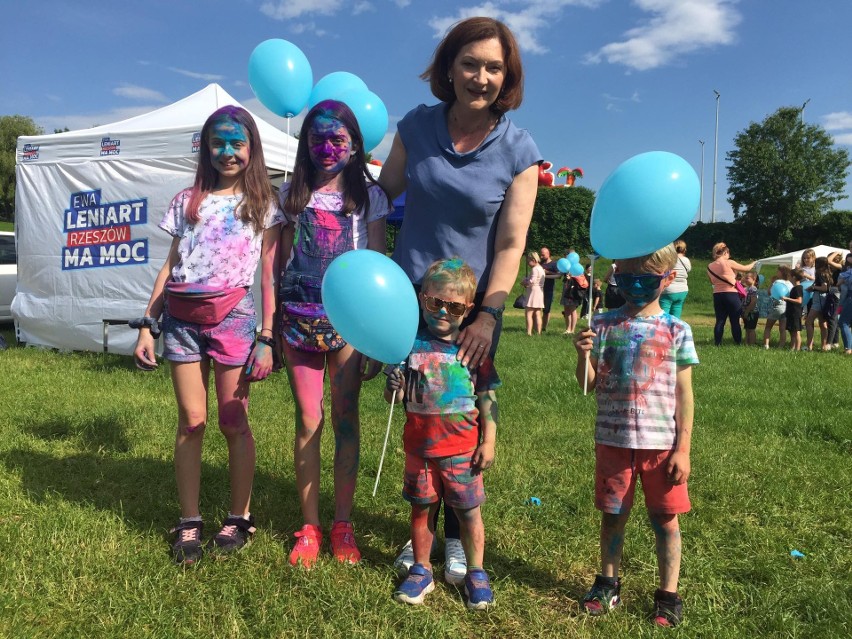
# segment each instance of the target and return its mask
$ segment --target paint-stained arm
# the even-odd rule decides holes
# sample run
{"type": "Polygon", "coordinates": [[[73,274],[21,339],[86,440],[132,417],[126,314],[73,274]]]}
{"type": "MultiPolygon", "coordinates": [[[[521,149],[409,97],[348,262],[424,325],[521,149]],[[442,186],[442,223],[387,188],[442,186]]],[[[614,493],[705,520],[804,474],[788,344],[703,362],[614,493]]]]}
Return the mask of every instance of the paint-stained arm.
{"type": "Polygon", "coordinates": [[[481,441],[474,453],[471,461],[475,474],[491,467],[495,457],[496,436],[499,417],[498,405],[495,392],[491,389],[477,394],[477,405],[479,412],[479,418],[481,441]]]}
{"type": "MultiPolygon", "coordinates": [[[[280,230],[278,224],[265,230],[263,234],[261,253],[261,304],[262,312],[261,337],[274,339],[274,321],[276,306],[277,286],[276,286],[279,261],[279,246],[280,230]]],[[[254,346],[246,364],[246,378],[250,381],[258,381],[266,378],[272,370],[273,364],[272,348],[263,342],[257,341],[254,346]]]]}
{"type": "Polygon", "coordinates": [[[676,376],[676,387],[675,394],[676,398],[675,417],[677,438],[675,450],[669,458],[666,471],[669,481],[674,484],[685,484],[691,472],[690,459],[691,439],[694,417],[694,402],[692,386],[692,366],[678,366],[676,376]]]}
{"type": "MultiPolygon", "coordinates": [[[[145,316],[159,319],[162,313],[164,302],[164,286],[171,276],[172,269],[181,261],[178,251],[180,237],[174,237],[168,255],[155,280],[151,296],[145,310],[145,316]]],[[[144,326],[139,329],[137,341],[134,351],[134,358],[138,367],[147,370],[154,368],[158,366],[155,353],[155,341],[148,326],[144,326]]]]}

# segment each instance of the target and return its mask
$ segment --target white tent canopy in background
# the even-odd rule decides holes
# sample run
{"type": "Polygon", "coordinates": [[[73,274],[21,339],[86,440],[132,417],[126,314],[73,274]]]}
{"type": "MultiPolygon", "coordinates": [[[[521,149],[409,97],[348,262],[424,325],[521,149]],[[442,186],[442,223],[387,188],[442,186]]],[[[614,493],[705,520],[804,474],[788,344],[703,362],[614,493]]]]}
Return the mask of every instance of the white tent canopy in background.
{"type": "MultiPolygon", "coordinates": [[[[763,265],[785,265],[794,268],[800,262],[802,253],[809,247],[792,252],[760,259],[756,263],[755,267],[758,273],[763,265]]],[[[815,253],[816,257],[825,257],[834,252],[839,252],[844,259],[845,255],[848,251],[844,249],[823,245],[810,247],[815,253]]]]}
{"type": "MultiPolygon", "coordinates": [[[[101,350],[104,319],[132,319],[143,314],[154,280],[168,252],[172,238],[157,227],[174,195],[193,182],[200,144],[200,132],[205,119],[220,106],[240,104],[219,86],[213,83],[198,92],[161,109],[126,120],[85,130],[17,138],[16,232],[18,255],[18,283],[12,307],[20,342],[74,350],[101,350]]],[[[273,179],[292,169],[298,141],[254,115],[263,144],[266,167],[273,179]]],[[[110,351],[131,354],[137,333],[126,328],[110,335],[110,351]]]]}

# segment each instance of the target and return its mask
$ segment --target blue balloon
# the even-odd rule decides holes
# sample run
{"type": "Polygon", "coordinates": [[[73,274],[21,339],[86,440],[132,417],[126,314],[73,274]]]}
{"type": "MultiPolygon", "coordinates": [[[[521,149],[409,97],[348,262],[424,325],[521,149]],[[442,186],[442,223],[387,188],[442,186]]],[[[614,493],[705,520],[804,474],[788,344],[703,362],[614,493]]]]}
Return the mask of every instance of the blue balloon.
{"type": "Polygon", "coordinates": [[[310,94],[308,101],[308,108],[311,108],[321,101],[329,99],[336,100],[342,95],[352,90],[368,90],[366,83],[357,76],[351,73],[343,71],[338,71],[326,75],[315,84],[310,94]]]}
{"type": "Polygon", "coordinates": [[[388,257],[376,251],[361,249],[346,252],[334,259],[327,269],[322,281],[321,294],[324,308],[334,329],[357,350],[376,360],[389,364],[396,364],[404,360],[412,349],[419,321],[419,306],[413,286],[404,271],[388,257]]]}
{"type": "Polygon", "coordinates": [[[655,151],[634,156],[620,165],[606,178],[597,195],[591,214],[590,235],[592,245],[596,253],[612,259],[623,259],[650,254],[675,240],[686,230],[698,209],[700,194],[699,180],[695,170],[682,158],[669,152],[655,151]]]}
{"type": "Polygon", "coordinates": [[[580,262],[580,258],[579,254],[574,251],[568,253],[567,258],[570,263],[575,264],[579,263],[580,262]]]}
{"type": "Polygon", "coordinates": [[[269,39],[259,44],[253,51],[249,60],[248,76],[251,87],[257,98],[264,106],[277,115],[289,118],[301,112],[307,103],[313,83],[313,74],[310,64],[302,51],[295,45],[283,39],[269,39]]]}
{"type": "Polygon", "coordinates": [[[803,290],[803,306],[806,307],[811,300],[813,295],[813,291],[809,290],[814,283],[814,281],[805,279],[801,283],[803,290]]]}
{"type": "Polygon", "coordinates": [[[790,287],[785,283],[781,281],[777,281],[772,284],[770,290],[770,294],[773,299],[778,300],[789,295],[790,291],[790,287]]]}
{"type": "Polygon", "coordinates": [[[575,276],[579,276],[584,274],[585,270],[582,264],[578,263],[572,263],[568,271],[570,275],[575,276]]]}
{"type": "Polygon", "coordinates": [[[556,266],[559,271],[564,274],[569,272],[571,263],[567,258],[560,258],[557,262],[556,266]]]}
{"type": "Polygon", "coordinates": [[[387,131],[389,119],[387,110],[381,99],[374,93],[365,89],[353,89],[336,98],[348,105],[356,116],[364,141],[364,151],[368,152],[375,148],[382,140],[387,131]]]}

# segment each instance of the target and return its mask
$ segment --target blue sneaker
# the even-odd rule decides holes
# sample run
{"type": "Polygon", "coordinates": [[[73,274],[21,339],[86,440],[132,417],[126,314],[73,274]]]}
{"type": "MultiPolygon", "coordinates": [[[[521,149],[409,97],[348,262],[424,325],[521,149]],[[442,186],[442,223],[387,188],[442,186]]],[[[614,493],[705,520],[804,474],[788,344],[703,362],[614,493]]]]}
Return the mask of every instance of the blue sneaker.
{"type": "Polygon", "coordinates": [[[423,603],[426,595],[433,591],[435,586],[432,572],[419,563],[415,563],[411,567],[406,578],[397,588],[393,595],[394,600],[401,603],[406,603],[414,605],[419,605],[423,603]]]}
{"type": "Polygon", "coordinates": [[[487,610],[493,603],[493,594],[487,573],[483,569],[475,568],[467,571],[464,581],[465,592],[468,598],[467,607],[472,610],[487,610]]]}

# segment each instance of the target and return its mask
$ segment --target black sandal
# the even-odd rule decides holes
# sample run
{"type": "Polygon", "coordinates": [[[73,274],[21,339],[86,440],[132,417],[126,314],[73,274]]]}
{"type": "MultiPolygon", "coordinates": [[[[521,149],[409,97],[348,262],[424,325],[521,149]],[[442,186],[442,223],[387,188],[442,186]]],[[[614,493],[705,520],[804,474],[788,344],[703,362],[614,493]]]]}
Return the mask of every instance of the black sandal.
{"type": "Polygon", "coordinates": [[[173,559],[177,564],[186,565],[192,565],[201,559],[203,553],[203,549],[201,541],[203,530],[203,521],[188,521],[186,522],[180,522],[168,532],[175,535],[175,539],[172,544],[171,549],[173,559]]]}
{"type": "Polygon", "coordinates": [[[657,589],[654,596],[654,607],[653,620],[656,625],[664,627],[672,627],[676,626],[682,621],[683,613],[683,603],[681,598],[677,593],[673,593],[657,589]]]}
{"type": "Polygon", "coordinates": [[[248,520],[241,517],[236,517],[230,516],[225,519],[219,532],[210,542],[210,549],[220,555],[225,555],[233,553],[239,550],[249,543],[256,529],[254,525],[254,518],[251,514],[248,520]]]}

